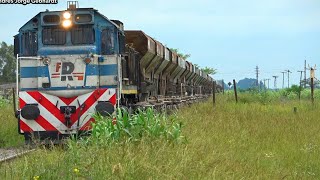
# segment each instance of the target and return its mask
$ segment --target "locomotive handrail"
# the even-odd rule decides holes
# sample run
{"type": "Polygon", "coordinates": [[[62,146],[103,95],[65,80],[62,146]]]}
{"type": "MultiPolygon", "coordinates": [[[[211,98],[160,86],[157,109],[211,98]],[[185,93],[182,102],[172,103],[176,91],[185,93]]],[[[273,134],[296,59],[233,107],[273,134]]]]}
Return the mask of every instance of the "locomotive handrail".
{"type": "Polygon", "coordinates": [[[19,104],[18,106],[19,98],[19,91],[18,87],[19,83],[19,54],[17,54],[16,57],[16,92],[15,97],[16,95],[15,99],[16,103],[16,111],[18,110],[19,104]]]}

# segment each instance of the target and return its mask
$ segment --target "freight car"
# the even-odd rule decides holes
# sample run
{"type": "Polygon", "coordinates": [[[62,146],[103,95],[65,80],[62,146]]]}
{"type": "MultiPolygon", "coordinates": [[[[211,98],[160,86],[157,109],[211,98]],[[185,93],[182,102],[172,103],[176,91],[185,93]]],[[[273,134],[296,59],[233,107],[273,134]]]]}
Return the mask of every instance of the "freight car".
{"type": "Polygon", "coordinates": [[[42,139],[61,139],[72,134],[82,133],[90,130],[90,125],[94,120],[91,115],[96,112],[104,116],[113,113],[116,107],[125,106],[129,108],[146,107],[173,107],[185,103],[189,103],[205,97],[212,92],[213,79],[191,63],[187,61],[156,40],[141,31],[124,30],[123,22],[116,20],[110,20],[94,8],[78,8],[77,2],[68,2],[68,10],[60,11],[48,11],[40,12],[27,22],[19,29],[19,33],[14,38],[14,48],[17,59],[17,100],[19,104],[17,112],[19,132],[24,135],[26,142],[30,141],[32,136],[42,139]]]}

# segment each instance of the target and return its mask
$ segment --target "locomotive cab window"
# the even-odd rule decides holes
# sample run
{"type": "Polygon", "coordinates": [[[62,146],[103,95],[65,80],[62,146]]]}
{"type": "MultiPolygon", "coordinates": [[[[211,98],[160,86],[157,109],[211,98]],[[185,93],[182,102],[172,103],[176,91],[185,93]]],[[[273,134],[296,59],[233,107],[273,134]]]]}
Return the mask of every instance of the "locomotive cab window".
{"type": "Polygon", "coordinates": [[[42,31],[42,43],[45,45],[64,45],[66,42],[66,32],[65,30],[60,28],[55,28],[51,27],[49,28],[44,28],[42,31]]]}
{"type": "Polygon", "coordinates": [[[101,54],[105,55],[109,55],[114,54],[114,34],[112,29],[104,29],[101,34],[101,54]]]}
{"type": "Polygon", "coordinates": [[[95,40],[94,30],[92,26],[80,26],[78,27],[74,27],[71,31],[71,38],[72,44],[76,45],[87,44],[93,44],[95,42],[94,38],[95,40]]]}
{"type": "Polygon", "coordinates": [[[36,56],[37,54],[38,49],[37,42],[37,33],[35,32],[24,32],[22,35],[22,51],[24,56],[36,56]]]}

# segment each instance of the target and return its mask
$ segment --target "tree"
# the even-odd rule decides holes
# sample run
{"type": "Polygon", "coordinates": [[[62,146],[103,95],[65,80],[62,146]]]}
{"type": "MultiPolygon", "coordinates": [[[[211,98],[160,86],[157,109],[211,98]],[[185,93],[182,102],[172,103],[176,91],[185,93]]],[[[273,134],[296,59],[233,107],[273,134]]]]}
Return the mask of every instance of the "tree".
{"type": "Polygon", "coordinates": [[[216,69],[209,67],[204,67],[206,68],[202,68],[202,71],[209,75],[213,75],[217,73],[217,69],[216,69]]]}
{"type": "Polygon", "coordinates": [[[175,48],[170,48],[171,51],[175,53],[182,58],[186,60],[190,57],[191,57],[191,54],[184,54],[178,51],[180,50],[175,48]]]}
{"type": "MultiPolygon", "coordinates": [[[[213,68],[208,67],[202,68],[201,69],[200,66],[197,64],[193,64],[196,68],[200,68],[200,69],[204,72],[209,75],[213,75],[217,73],[217,70],[213,68]]],[[[179,52],[179,49],[174,48],[170,48],[171,51],[177,54],[181,57],[186,60],[187,59],[190,57],[192,56],[189,54],[183,54],[179,52]]]]}
{"type": "Polygon", "coordinates": [[[8,45],[4,42],[2,42],[0,46],[0,83],[14,82],[15,80],[15,73],[16,61],[14,55],[14,49],[13,45],[8,45]]]}

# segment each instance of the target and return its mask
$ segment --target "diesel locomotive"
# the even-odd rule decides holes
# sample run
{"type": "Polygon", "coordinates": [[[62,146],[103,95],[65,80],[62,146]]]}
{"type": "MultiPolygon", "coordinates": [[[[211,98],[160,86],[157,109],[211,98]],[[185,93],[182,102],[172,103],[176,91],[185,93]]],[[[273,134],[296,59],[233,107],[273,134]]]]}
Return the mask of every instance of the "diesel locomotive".
{"type": "Polygon", "coordinates": [[[36,15],[21,27],[18,34],[14,38],[14,51],[17,58],[17,86],[16,90],[18,107],[17,112],[19,133],[24,135],[26,142],[30,141],[33,136],[42,139],[61,139],[66,136],[90,131],[93,120],[92,114],[97,112],[104,116],[113,113],[117,107],[123,106],[133,108],[150,106],[157,107],[171,107],[197,100],[205,97],[212,92],[213,79],[202,71],[198,67],[187,61],[156,40],[139,30],[125,30],[122,22],[118,20],[110,20],[94,8],[79,8],[77,2],[68,2],[68,10],[58,11],[51,11],[47,10],[36,15]]]}

